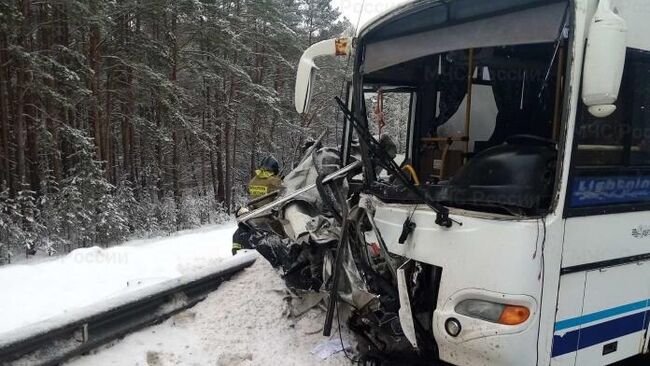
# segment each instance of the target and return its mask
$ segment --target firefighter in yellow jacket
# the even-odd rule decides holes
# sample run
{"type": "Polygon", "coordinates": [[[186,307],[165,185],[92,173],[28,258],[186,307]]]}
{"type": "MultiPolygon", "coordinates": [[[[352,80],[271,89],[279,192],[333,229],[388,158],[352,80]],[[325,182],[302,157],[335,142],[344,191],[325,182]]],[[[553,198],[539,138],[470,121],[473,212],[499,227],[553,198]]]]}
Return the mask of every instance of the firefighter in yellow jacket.
{"type": "MultiPolygon", "coordinates": [[[[255,172],[255,176],[250,181],[248,187],[248,192],[251,199],[256,199],[267,195],[277,191],[281,188],[282,180],[279,176],[279,163],[273,156],[269,156],[263,159],[259,167],[255,172]]],[[[244,224],[240,224],[240,226],[233,236],[233,243],[232,252],[234,256],[238,250],[245,249],[255,249],[250,240],[252,234],[250,228],[244,224]]],[[[258,208],[273,201],[273,197],[256,203],[251,208],[258,208]]]]}
{"type": "MultiPolygon", "coordinates": [[[[263,159],[259,168],[255,172],[255,176],[250,181],[248,187],[248,192],[251,199],[256,199],[264,196],[279,190],[283,181],[279,176],[279,164],[273,156],[270,156],[263,159]]],[[[262,202],[255,205],[255,206],[259,207],[270,202],[262,202]]]]}

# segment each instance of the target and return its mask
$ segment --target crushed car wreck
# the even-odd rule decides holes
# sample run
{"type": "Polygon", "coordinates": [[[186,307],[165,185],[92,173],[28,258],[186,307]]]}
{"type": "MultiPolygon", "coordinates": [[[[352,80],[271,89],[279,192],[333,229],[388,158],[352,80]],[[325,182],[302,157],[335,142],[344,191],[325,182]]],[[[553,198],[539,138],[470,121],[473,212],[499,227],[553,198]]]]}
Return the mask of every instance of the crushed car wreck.
{"type": "Polygon", "coordinates": [[[398,313],[400,308],[396,274],[403,260],[394,256],[389,256],[384,244],[382,249],[370,221],[372,217],[359,203],[360,197],[358,188],[350,188],[345,177],[361,173],[361,165],[357,159],[344,170],[349,174],[340,174],[340,153],[338,149],[328,148],[317,144],[308,150],[301,162],[284,180],[283,198],[241,218],[242,224],[251,226],[256,233],[255,249],[276,268],[280,270],[288,287],[301,298],[292,309],[295,315],[319,304],[326,304],[331,307],[324,333],[329,336],[335,315],[341,321],[337,312],[347,314],[348,326],[360,336],[360,347],[365,359],[387,359],[401,353],[409,353],[413,349],[401,328],[398,313]],[[326,179],[332,174],[337,177],[333,179],[326,179]],[[343,310],[338,300],[347,307],[343,310]]]}
{"type": "MultiPolygon", "coordinates": [[[[323,334],[329,335],[335,321],[345,322],[358,338],[360,361],[370,364],[539,365],[605,365],[648,352],[647,321],[636,324],[629,332],[604,330],[596,321],[619,321],[599,316],[628,303],[638,304],[650,297],[647,285],[650,257],[630,240],[608,234],[590,235],[594,227],[612,225],[610,215],[638,211],[647,203],[647,192],[628,192],[604,181],[613,174],[638,177],[649,174],[633,162],[646,157],[646,142],[630,133],[631,125],[647,117],[650,58],[649,24],[643,20],[650,12],[639,0],[555,0],[445,1],[425,0],[410,2],[384,14],[361,29],[355,39],[328,40],[313,45],[304,54],[297,71],[295,103],[298,113],[307,113],[315,81],[316,57],[349,55],[355,64],[346,101],[334,98],[345,118],[340,150],[313,144],[297,168],[287,176],[277,200],[238,218],[258,234],[256,249],[282,273],[288,286],[303,298],[302,309],[323,302],[328,312],[323,334]],[[624,291],[607,285],[616,275],[644,280],[624,291]],[[607,241],[615,241],[621,252],[613,252],[607,241]],[[389,100],[399,101],[399,107],[391,108],[389,100]]],[[[624,216],[639,226],[648,218],[638,213],[624,216]]]]}

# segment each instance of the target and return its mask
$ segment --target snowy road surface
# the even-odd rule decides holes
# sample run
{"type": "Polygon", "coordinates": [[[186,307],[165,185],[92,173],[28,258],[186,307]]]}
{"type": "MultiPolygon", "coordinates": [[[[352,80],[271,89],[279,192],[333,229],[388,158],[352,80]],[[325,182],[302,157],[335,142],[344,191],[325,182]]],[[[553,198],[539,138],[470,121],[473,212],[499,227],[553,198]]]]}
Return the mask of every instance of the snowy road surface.
{"type": "MultiPolygon", "coordinates": [[[[261,256],[254,265],[225,283],[203,302],[161,324],[130,335],[90,354],[71,361],[69,365],[138,365],[145,366],[192,365],[349,365],[342,352],[323,360],[312,354],[314,349],[329,340],[321,336],[325,315],[319,310],[313,310],[299,319],[287,318],[286,287],[279,276],[261,256]]],[[[0,302],[0,339],[8,338],[26,328],[63,315],[74,317],[75,312],[85,307],[100,306],[108,300],[130,294],[151,286],[174,280],[231,257],[231,243],[235,225],[231,224],[184,232],[166,238],[134,241],[108,249],[92,248],[80,249],[61,257],[0,267],[0,282],[3,287],[3,296],[0,302]]],[[[338,333],[334,332],[331,343],[340,346],[338,333]]]]}
{"type": "Polygon", "coordinates": [[[89,306],[100,306],[104,301],[137,291],[150,286],[173,280],[230,257],[232,236],[235,229],[234,224],[230,224],[183,232],[166,238],[134,241],[107,249],[95,247],[76,250],[65,256],[35,263],[26,262],[0,267],[0,280],[3,295],[0,304],[0,339],[8,339],[14,331],[58,316],[73,315],[77,309],[89,306]]]}
{"type": "MultiPolygon", "coordinates": [[[[145,366],[188,365],[246,366],[251,365],[350,365],[341,351],[323,361],[310,352],[328,340],[321,335],[325,315],[319,310],[313,310],[299,319],[289,319],[286,315],[286,290],[283,282],[266,261],[261,256],[253,266],[236,275],[196,306],[160,324],[130,335],[120,341],[69,362],[68,366],[136,365],[145,366]]],[[[338,335],[335,331],[331,339],[335,343],[339,341],[338,335]]]]}

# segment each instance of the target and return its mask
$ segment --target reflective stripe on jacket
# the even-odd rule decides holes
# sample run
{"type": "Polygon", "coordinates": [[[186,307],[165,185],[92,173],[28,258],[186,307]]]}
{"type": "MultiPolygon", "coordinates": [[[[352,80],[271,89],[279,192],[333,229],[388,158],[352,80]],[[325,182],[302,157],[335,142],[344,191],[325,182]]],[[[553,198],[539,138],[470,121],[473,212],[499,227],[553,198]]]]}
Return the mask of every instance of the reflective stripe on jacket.
{"type": "MultiPolygon", "coordinates": [[[[277,191],[281,188],[282,181],[277,175],[269,174],[269,172],[258,170],[255,177],[252,178],[248,186],[248,191],[251,199],[255,199],[277,191]]],[[[260,202],[255,206],[260,206],[269,202],[260,202]]]]}

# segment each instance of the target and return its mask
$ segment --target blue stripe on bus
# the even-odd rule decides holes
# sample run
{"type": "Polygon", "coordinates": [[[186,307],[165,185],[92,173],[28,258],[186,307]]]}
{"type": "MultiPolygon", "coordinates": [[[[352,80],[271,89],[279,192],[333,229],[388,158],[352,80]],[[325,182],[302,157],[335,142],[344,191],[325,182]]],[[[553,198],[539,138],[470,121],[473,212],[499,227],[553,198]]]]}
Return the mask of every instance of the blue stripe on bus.
{"type": "Polygon", "coordinates": [[[574,318],[561,321],[555,323],[555,332],[589,323],[633,311],[644,309],[649,306],[650,300],[649,299],[608,309],[574,318]]]}
{"type": "Polygon", "coordinates": [[[637,332],[647,329],[650,318],[650,311],[644,311],[611,320],[580,329],[573,330],[561,336],[555,334],[553,342],[552,357],[555,357],[570,353],[637,332]]]}

